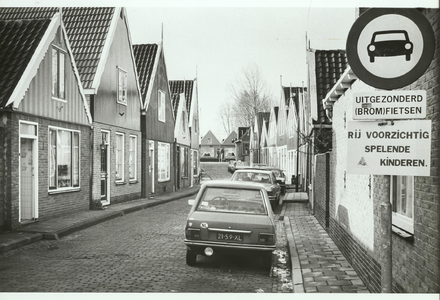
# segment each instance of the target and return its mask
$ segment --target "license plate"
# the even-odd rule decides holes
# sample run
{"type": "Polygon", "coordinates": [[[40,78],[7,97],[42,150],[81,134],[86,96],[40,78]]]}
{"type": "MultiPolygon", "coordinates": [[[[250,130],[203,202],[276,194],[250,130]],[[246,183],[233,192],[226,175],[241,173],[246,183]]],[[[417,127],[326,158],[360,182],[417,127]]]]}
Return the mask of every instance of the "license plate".
{"type": "Polygon", "coordinates": [[[223,233],[217,233],[217,240],[235,241],[243,242],[243,236],[239,234],[223,233]]]}

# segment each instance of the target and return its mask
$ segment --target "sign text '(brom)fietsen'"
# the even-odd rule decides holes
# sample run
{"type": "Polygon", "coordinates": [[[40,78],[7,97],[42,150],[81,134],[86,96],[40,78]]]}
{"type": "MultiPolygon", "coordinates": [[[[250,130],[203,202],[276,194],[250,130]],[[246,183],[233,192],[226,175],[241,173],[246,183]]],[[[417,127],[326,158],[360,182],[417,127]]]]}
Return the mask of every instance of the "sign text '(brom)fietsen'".
{"type": "Polygon", "coordinates": [[[405,119],[426,118],[426,91],[375,91],[373,92],[354,93],[354,102],[353,119],[361,120],[382,119],[405,119]]]}

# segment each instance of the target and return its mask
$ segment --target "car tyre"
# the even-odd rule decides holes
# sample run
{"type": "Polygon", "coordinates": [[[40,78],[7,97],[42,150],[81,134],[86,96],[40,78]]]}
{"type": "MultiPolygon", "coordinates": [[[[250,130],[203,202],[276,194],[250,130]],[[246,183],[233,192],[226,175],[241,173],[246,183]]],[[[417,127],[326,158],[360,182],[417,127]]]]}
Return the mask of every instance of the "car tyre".
{"type": "Polygon", "coordinates": [[[411,54],[410,56],[410,54],[406,54],[406,61],[409,61],[410,59],[411,54]]]}
{"type": "Polygon", "coordinates": [[[270,269],[272,266],[272,252],[267,252],[269,253],[264,253],[262,257],[262,265],[264,269],[270,269]]]}
{"type": "Polygon", "coordinates": [[[196,265],[197,255],[196,253],[188,249],[187,248],[186,257],[186,261],[187,265],[192,266],[196,265]]]}
{"type": "Polygon", "coordinates": [[[370,62],[373,63],[375,61],[375,57],[374,56],[370,56],[370,62]]]}

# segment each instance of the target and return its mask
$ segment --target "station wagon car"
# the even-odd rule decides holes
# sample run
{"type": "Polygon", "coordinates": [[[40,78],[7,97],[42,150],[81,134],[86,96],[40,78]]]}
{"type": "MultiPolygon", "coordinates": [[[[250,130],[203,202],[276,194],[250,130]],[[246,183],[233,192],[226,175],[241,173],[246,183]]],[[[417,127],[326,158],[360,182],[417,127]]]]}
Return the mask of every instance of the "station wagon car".
{"type": "Polygon", "coordinates": [[[281,191],[280,185],[279,185],[273,172],[269,170],[263,170],[255,169],[251,167],[247,167],[242,169],[236,170],[231,179],[231,181],[248,182],[263,184],[265,188],[269,198],[272,208],[275,208],[280,199],[281,191]]]}
{"type": "Polygon", "coordinates": [[[409,61],[412,53],[413,53],[413,43],[409,39],[407,31],[403,30],[390,30],[386,31],[382,31],[374,32],[370,43],[367,47],[368,54],[370,58],[370,62],[375,62],[375,57],[396,56],[405,55],[406,61],[409,61]]]}
{"type": "Polygon", "coordinates": [[[274,217],[265,187],[259,184],[225,181],[210,181],[203,184],[195,200],[187,201],[192,206],[186,222],[184,242],[187,246],[186,263],[191,266],[196,265],[197,255],[211,256],[217,253],[226,252],[247,251],[261,254],[264,268],[270,267],[272,260],[272,251],[276,249],[276,233],[274,217]]]}

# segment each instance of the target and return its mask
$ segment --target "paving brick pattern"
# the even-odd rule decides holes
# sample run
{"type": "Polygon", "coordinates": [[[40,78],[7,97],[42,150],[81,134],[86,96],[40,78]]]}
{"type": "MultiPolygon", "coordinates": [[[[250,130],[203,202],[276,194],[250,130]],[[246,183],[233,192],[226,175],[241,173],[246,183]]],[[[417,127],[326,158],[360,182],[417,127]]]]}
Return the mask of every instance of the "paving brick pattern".
{"type": "Polygon", "coordinates": [[[296,248],[300,262],[305,291],[307,293],[369,293],[365,285],[340,251],[314,216],[310,214],[308,207],[308,203],[285,203],[286,206],[284,214],[289,217],[294,238],[296,248]]]}
{"type": "Polygon", "coordinates": [[[285,255],[286,245],[282,227],[276,228],[280,235],[277,252],[273,255],[273,271],[262,268],[261,257],[253,255],[233,256],[222,256],[207,258],[199,256],[195,267],[188,267],[185,262],[185,254],[186,248],[183,242],[183,231],[186,218],[190,208],[187,203],[188,197],[178,200],[122,216],[74,233],[57,240],[44,240],[4,253],[0,255],[0,292],[152,292],[169,293],[174,292],[261,293],[291,292],[284,281],[288,276],[288,269],[285,255]]]}

